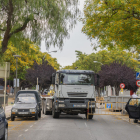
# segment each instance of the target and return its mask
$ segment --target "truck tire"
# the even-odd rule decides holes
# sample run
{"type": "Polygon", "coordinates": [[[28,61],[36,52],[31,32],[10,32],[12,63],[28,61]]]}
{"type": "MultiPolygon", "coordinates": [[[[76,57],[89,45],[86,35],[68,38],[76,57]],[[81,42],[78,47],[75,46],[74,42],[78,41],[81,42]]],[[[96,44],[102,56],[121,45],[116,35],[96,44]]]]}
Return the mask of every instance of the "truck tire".
{"type": "Polygon", "coordinates": [[[36,113],[35,118],[35,120],[38,120],[38,113],[36,113]]]}
{"type": "Polygon", "coordinates": [[[11,121],[14,121],[15,119],[15,117],[11,115],[11,121]]]}
{"type": "Polygon", "coordinates": [[[59,114],[61,114],[59,112],[55,112],[55,104],[53,102],[52,113],[53,118],[59,118],[59,114]]]}
{"type": "Polygon", "coordinates": [[[38,117],[41,118],[41,111],[39,111],[38,117]]]}
{"type": "MultiPolygon", "coordinates": [[[[89,115],[88,118],[88,119],[92,119],[93,117],[93,115],[89,115]]],[[[85,115],[87,120],[87,113],[85,115]]]]}
{"type": "Polygon", "coordinates": [[[50,111],[45,111],[45,115],[50,115],[50,111]]]}

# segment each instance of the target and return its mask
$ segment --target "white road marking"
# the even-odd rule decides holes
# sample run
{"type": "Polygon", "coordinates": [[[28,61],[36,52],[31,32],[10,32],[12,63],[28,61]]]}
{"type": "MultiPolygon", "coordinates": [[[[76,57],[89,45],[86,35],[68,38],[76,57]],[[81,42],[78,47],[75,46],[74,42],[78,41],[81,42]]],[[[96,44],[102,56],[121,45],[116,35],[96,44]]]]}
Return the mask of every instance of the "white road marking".
{"type": "Polygon", "coordinates": [[[85,123],[86,128],[87,126],[87,124],[85,123]]]}
{"type": "Polygon", "coordinates": [[[32,127],[34,125],[29,126],[32,127]]]}
{"type": "Polygon", "coordinates": [[[28,129],[24,130],[27,131],[28,131],[28,129]]]}
{"type": "Polygon", "coordinates": [[[19,137],[23,136],[22,135],[22,134],[18,136],[19,137]]]}

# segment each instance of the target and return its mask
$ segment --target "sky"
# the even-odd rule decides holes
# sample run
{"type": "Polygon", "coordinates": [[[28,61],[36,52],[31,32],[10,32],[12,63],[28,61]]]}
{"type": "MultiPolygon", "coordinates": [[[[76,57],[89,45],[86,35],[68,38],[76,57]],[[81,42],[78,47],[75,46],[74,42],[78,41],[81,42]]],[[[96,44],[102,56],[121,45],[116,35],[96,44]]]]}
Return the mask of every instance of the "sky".
{"type": "MultiPolygon", "coordinates": [[[[49,54],[54,58],[57,58],[57,61],[62,67],[70,65],[76,61],[76,55],[75,50],[77,50],[87,54],[90,54],[96,51],[93,50],[93,46],[92,48],[91,43],[87,36],[83,33],[81,32],[83,25],[81,22],[77,22],[77,23],[73,29],[70,33],[70,37],[69,39],[65,39],[64,41],[64,45],[62,50],[60,51],[58,47],[56,45],[55,49],[52,45],[49,50],[46,50],[45,44],[46,43],[42,42],[41,47],[41,51],[44,52],[50,52],[56,50],[58,51],[55,53],[53,52],[49,54]]],[[[81,12],[83,11],[84,3],[85,0],[80,0],[80,3],[79,8],[81,11],[81,12]]],[[[92,43],[96,43],[96,40],[93,40],[92,43]]]]}

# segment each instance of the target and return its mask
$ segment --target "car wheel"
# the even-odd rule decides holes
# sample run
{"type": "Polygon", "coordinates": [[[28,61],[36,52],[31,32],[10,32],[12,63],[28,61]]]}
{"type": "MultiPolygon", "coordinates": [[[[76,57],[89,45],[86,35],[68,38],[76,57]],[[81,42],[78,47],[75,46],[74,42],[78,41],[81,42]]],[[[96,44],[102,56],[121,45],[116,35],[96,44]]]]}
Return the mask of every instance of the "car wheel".
{"type": "Polygon", "coordinates": [[[8,140],[8,128],[6,126],[5,130],[4,135],[2,139],[3,140],[8,140]]]}
{"type": "Polygon", "coordinates": [[[35,118],[35,120],[38,120],[38,113],[36,113],[35,118]]]}
{"type": "Polygon", "coordinates": [[[15,117],[11,115],[11,121],[14,121],[15,119],[15,117]]]}
{"type": "Polygon", "coordinates": [[[39,118],[41,118],[41,110],[38,115],[39,118]]]}
{"type": "Polygon", "coordinates": [[[59,118],[60,113],[59,112],[55,112],[55,104],[53,102],[52,113],[53,118],[59,118]]]}

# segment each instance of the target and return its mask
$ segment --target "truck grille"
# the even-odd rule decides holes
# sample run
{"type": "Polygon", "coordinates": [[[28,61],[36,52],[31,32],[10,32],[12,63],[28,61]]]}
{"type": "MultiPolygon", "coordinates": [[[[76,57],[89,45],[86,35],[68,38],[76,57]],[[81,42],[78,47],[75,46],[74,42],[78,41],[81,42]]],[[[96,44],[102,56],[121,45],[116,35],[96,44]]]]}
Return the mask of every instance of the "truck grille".
{"type": "Polygon", "coordinates": [[[29,109],[18,109],[18,112],[29,112],[29,109]]]}
{"type": "Polygon", "coordinates": [[[87,93],[77,93],[67,92],[69,98],[70,97],[87,97],[87,93]]]}

